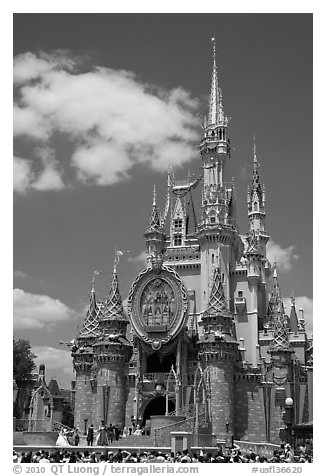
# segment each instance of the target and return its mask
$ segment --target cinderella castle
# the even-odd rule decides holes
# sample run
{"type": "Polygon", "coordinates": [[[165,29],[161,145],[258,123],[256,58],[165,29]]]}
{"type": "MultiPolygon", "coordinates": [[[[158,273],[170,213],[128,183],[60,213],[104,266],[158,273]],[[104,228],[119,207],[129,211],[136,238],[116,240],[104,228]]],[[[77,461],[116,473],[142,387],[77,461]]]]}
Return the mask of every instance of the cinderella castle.
{"type": "Polygon", "coordinates": [[[193,432],[210,432],[218,440],[223,440],[228,432],[237,440],[278,443],[284,439],[281,432],[312,421],[312,340],[307,338],[303,313],[297,313],[294,296],[290,311],[286,314],[281,295],[276,264],[271,264],[266,257],[266,246],[270,237],[266,220],[266,201],[265,188],[261,181],[255,145],[253,152],[252,175],[247,194],[248,232],[240,236],[237,226],[235,184],[226,181],[227,163],[231,153],[228,118],[224,110],[216,63],[215,44],[213,40],[213,65],[208,115],[203,124],[204,133],[198,148],[202,163],[201,176],[177,180],[172,170],[168,172],[165,205],[159,210],[155,189],[148,225],[144,224],[147,261],[146,268],[134,278],[125,307],[119,290],[116,256],[108,295],[104,301],[97,300],[93,278],[88,310],[71,349],[75,374],[75,426],[82,429],[92,423],[96,429],[103,423],[122,427],[131,425],[131,420],[143,425],[155,420],[182,429],[184,422],[194,421],[193,432]],[[200,206],[196,206],[195,193],[200,197],[200,206]],[[290,421],[285,419],[286,410],[290,410],[290,421]]]}

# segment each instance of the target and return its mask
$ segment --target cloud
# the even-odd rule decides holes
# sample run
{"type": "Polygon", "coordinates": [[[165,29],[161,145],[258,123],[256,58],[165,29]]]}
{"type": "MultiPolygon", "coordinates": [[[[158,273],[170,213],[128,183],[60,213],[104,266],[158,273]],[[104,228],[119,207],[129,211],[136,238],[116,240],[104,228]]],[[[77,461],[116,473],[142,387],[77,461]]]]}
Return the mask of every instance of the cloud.
{"type": "MultiPolygon", "coordinates": [[[[300,317],[299,309],[303,309],[304,313],[304,317],[306,324],[306,331],[309,336],[311,336],[313,331],[313,299],[309,298],[305,296],[300,296],[295,298],[296,309],[298,318],[300,317]]],[[[291,309],[291,298],[287,297],[283,299],[286,312],[289,316],[291,309]]]]}
{"type": "Polygon", "coordinates": [[[294,261],[296,261],[299,257],[295,252],[295,246],[290,246],[286,248],[283,248],[272,240],[269,240],[267,244],[266,251],[267,256],[268,260],[272,263],[277,262],[277,267],[280,272],[288,272],[292,269],[294,261]]]}
{"type": "Polygon", "coordinates": [[[35,360],[37,367],[41,364],[45,364],[46,382],[49,383],[50,379],[54,377],[58,377],[62,373],[68,376],[72,379],[73,375],[72,358],[69,350],[59,349],[47,346],[32,346],[32,352],[37,356],[35,360]]]}
{"type": "Polygon", "coordinates": [[[145,251],[142,251],[140,254],[134,257],[128,257],[128,261],[133,263],[138,264],[138,263],[142,265],[146,266],[147,260],[147,255],[145,251]]]}
{"type": "Polygon", "coordinates": [[[76,313],[59,300],[50,297],[45,295],[40,295],[29,293],[21,289],[14,289],[13,313],[14,311],[13,319],[15,329],[27,329],[36,328],[40,329],[45,327],[50,328],[57,323],[74,318],[76,317],[76,313]]]}
{"type": "Polygon", "coordinates": [[[14,270],[13,273],[13,277],[15,278],[19,278],[23,279],[27,277],[27,274],[24,272],[20,270],[14,270]]]}
{"type": "MultiPolygon", "coordinates": [[[[135,165],[142,163],[159,172],[167,170],[169,164],[179,167],[197,157],[193,142],[199,140],[196,112],[199,102],[180,87],[168,91],[153,85],[145,84],[131,72],[100,67],[95,67],[87,72],[78,72],[78,62],[70,55],[61,51],[59,54],[31,53],[22,54],[14,59],[15,102],[14,107],[14,134],[22,141],[28,141],[29,147],[52,147],[59,133],[69,145],[72,152],[60,165],[68,176],[68,168],[75,170],[75,180],[100,185],[109,185],[129,178],[131,170],[135,165]]],[[[38,154],[33,153],[26,162],[20,164],[16,181],[21,184],[14,189],[20,193],[25,191],[30,187],[39,190],[49,190],[48,182],[52,184],[52,189],[61,189],[64,181],[56,165],[57,156],[52,159],[52,168],[47,164],[41,164],[47,173],[37,183],[33,182],[33,175],[40,167],[38,154]]]]}
{"type": "Polygon", "coordinates": [[[32,161],[24,159],[18,157],[14,157],[13,168],[13,181],[14,191],[20,193],[25,193],[30,185],[33,179],[32,166],[32,161]]]}
{"type": "Polygon", "coordinates": [[[22,158],[14,157],[14,191],[22,194],[32,189],[41,191],[50,190],[60,190],[65,187],[60,172],[58,169],[58,162],[54,159],[53,150],[46,147],[40,147],[35,149],[35,158],[40,159],[41,167],[36,167],[41,170],[37,172],[32,170],[33,166],[33,162],[30,160],[22,158]]]}

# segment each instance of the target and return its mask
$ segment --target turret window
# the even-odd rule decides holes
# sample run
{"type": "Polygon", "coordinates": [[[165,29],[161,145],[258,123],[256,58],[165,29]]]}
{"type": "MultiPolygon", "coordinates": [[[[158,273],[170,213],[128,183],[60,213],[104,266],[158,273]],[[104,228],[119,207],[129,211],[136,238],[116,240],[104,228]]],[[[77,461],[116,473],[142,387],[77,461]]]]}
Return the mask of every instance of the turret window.
{"type": "Polygon", "coordinates": [[[182,244],[182,235],[180,234],[178,234],[174,236],[174,246],[181,246],[182,244]]]}
{"type": "Polygon", "coordinates": [[[182,229],[182,219],[177,219],[175,220],[174,221],[174,227],[175,231],[181,231],[182,229]]]}

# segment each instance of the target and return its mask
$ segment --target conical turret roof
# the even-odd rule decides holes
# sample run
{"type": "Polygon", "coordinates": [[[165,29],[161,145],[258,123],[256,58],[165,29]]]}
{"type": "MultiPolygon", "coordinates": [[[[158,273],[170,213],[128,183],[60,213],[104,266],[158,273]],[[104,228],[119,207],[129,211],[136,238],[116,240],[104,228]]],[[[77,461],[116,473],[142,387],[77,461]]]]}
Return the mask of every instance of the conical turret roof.
{"type": "Polygon", "coordinates": [[[297,313],[296,314],[295,299],[293,295],[291,298],[291,303],[290,322],[290,330],[293,332],[297,333],[299,329],[297,313]]]}
{"type": "Polygon", "coordinates": [[[216,61],[216,51],[215,38],[212,38],[213,52],[213,66],[211,88],[209,108],[208,121],[207,126],[219,126],[217,125],[227,126],[228,118],[224,114],[222,98],[222,92],[220,86],[219,88],[218,75],[216,61]]]}
{"type": "Polygon", "coordinates": [[[112,279],[107,299],[104,302],[101,311],[101,320],[124,321],[129,322],[126,316],[123,308],[122,301],[119,289],[119,284],[116,270],[116,266],[115,264],[112,279]]]}
{"type": "Polygon", "coordinates": [[[89,304],[83,324],[78,337],[83,338],[97,337],[100,333],[99,328],[99,317],[100,311],[98,306],[96,302],[95,289],[95,278],[93,278],[89,304]]]}
{"type": "Polygon", "coordinates": [[[275,262],[274,267],[273,276],[273,280],[271,296],[269,302],[267,314],[269,320],[274,320],[279,313],[283,316],[284,314],[284,307],[281,295],[280,287],[278,281],[277,267],[275,262]]]}
{"type": "Polygon", "coordinates": [[[155,185],[154,187],[153,194],[153,198],[152,209],[149,222],[149,226],[147,230],[148,231],[159,230],[161,227],[161,223],[159,214],[159,210],[156,201],[156,194],[155,185]]]}

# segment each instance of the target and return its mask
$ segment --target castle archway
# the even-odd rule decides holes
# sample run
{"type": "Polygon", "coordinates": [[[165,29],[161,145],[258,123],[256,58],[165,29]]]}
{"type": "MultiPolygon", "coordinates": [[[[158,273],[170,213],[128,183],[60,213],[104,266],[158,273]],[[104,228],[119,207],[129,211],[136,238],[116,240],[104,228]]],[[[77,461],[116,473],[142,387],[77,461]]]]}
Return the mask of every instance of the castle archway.
{"type": "MultiPolygon", "coordinates": [[[[143,421],[145,424],[145,421],[150,419],[151,416],[156,415],[165,415],[166,409],[166,401],[165,397],[161,396],[152,399],[147,405],[144,411],[143,416],[143,421]]],[[[174,411],[175,409],[175,403],[174,401],[169,399],[168,402],[168,411],[169,413],[174,411]]]]}

